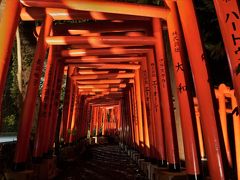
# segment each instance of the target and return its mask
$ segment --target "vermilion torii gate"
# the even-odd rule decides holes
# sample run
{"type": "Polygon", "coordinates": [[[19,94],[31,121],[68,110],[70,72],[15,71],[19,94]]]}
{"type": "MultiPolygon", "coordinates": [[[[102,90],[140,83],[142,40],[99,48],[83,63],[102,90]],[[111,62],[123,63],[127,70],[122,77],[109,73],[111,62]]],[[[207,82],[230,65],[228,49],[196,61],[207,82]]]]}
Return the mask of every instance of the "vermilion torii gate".
{"type": "MultiPolygon", "coordinates": [[[[20,18],[24,21],[43,20],[42,25],[36,29],[38,40],[20,121],[16,151],[14,161],[16,170],[23,170],[26,162],[30,135],[38,90],[45,57],[48,51],[47,65],[41,99],[38,124],[35,140],[33,156],[34,160],[40,160],[43,156],[52,152],[57,121],[57,115],[64,71],[67,75],[66,89],[63,109],[60,133],[66,144],[78,139],[87,137],[88,129],[92,136],[94,129],[97,136],[101,126],[103,135],[112,130],[120,130],[121,141],[130,147],[136,148],[146,159],[157,160],[160,166],[168,166],[170,170],[180,171],[180,164],[173,106],[172,99],[168,65],[165,53],[165,43],[163,37],[163,31],[167,31],[170,43],[177,93],[180,109],[181,124],[183,131],[183,140],[187,174],[191,177],[197,179],[201,176],[198,140],[195,134],[195,117],[192,92],[189,77],[188,60],[190,65],[199,106],[203,136],[208,162],[208,166],[211,178],[216,180],[229,178],[226,172],[231,164],[230,156],[225,164],[225,152],[220,143],[222,140],[217,127],[219,116],[216,112],[214,95],[209,82],[209,77],[205,63],[206,59],[204,54],[192,0],[166,0],[164,7],[97,0],[64,0],[60,1],[48,0],[37,1],[33,0],[13,0],[7,1],[0,23],[0,58],[1,62],[0,71],[0,93],[1,101],[3,94],[15,32],[20,18]],[[74,24],[55,25],[53,21],[62,20],[81,20],[83,19],[93,19],[97,22],[74,24]],[[184,41],[187,48],[187,56],[184,52],[184,41]]],[[[237,0],[221,1],[214,0],[215,5],[229,61],[238,107],[240,106],[240,80],[237,70],[239,66],[240,42],[239,38],[240,30],[240,18],[237,0]]],[[[235,122],[235,127],[234,131],[240,133],[239,122],[235,122]]],[[[237,164],[238,179],[240,172],[239,158],[237,164]]],[[[236,147],[237,154],[240,147],[236,147]]]]}

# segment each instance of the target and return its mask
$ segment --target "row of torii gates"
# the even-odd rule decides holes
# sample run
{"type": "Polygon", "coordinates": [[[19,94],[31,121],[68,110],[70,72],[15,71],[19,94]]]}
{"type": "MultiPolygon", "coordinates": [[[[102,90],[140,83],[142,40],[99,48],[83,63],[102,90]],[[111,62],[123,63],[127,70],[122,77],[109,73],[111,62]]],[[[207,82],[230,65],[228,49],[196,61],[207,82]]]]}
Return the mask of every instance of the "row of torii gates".
{"type": "MultiPolygon", "coordinates": [[[[227,167],[232,165],[224,161],[224,151],[221,145],[222,140],[218,128],[219,116],[216,112],[214,95],[209,80],[202,43],[192,0],[165,0],[165,7],[98,0],[41,0],[7,0],[0,22],[0,58],[1,62],[0,71],[0,96],[2,100],[15,33],[19,20],[28,21],[42,20],[42,26],[36,28],[35,35],[37,39],[37,43],[27,90],[22,112],[14,161],[16,169],[21,169],[26,163],[30,137],[39,85],[45,57],[48,51],[47,65],[42,93],[38,124],[35,140],[33,158],[40,158],[53,147],[62,82],[64,71],[67,75],[67,79],[61,126],[61,135],[65,142],[71,142],[75,139],[85,138],[89,130],[98,134],[98,126],[102,125],[102,134],[111,129],[119,129],[121,142],[135,148],[147,158],[158,160],[163,166],[167,164],[170,169],[175,170],[179,169],[179,159],[174,117],[174,113],[169,76],[165,52],[165,41],[163,37],[163,32],[168,32],[178,99],[179,104],[187,174],[197,179],[201,173],[198,141],[195,135],[195,116],[191,86],[189,82],[189,70],[187,64],[189,60],[199,107],[203,138],[208,161],[208,166],[211,178],[215,180],[227,179],[227,167]],[[71,23],[53,24],[58,20],[83,20],[89,19],[94,21],[82,23],[71,23]],[[115,116],[115,125],[107,125],[106,117],[111,113],[115,116]],[[68,130],[76,130],[76,136],[71,135],[68,130]],[[186,46],[187,54],[184,49],[184,42],[186,46]]],[[[214,0],[217,15],[229,62],[238,108],[240,104],[240,76],[237,71],[240,63],[240,21],[239,8],[237,0],[214,0]]],[[[235,146],[238,151],[236,158],[238,179],[240,172],[240,145],[237,138],[235,146]]],[[[235,139],[240,133],[240,121],[234,121],[235,139]]]]}

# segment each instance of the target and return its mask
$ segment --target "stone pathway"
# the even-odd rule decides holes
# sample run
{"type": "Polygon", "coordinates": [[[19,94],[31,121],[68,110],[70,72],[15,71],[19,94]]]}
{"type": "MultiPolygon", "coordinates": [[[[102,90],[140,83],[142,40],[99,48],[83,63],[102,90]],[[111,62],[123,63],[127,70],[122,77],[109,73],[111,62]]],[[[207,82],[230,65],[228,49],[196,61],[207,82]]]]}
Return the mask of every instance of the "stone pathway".
{"type": "Polygon", "coordinates": [[[56,179],[65,180],[147,180],[143,173],[139,169],[134,161],[130,159],[130,158],[124,151],[120,149],[118,145],[94,145],[89,148],[87,152],[83,156],[78,158],[76,161],[70,162],[65,163],[62,171],[56,179]]]}

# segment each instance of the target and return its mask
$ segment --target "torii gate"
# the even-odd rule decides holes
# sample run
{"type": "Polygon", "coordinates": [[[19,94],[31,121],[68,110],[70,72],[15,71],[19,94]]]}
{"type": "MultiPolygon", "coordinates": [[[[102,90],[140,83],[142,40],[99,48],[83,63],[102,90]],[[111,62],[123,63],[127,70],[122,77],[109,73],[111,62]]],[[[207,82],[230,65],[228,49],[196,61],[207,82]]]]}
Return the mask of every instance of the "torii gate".
{"type": "MultiPolygon", "coordinates": [[[[95,87],[84,90],[84,86],[78,88],[78,83],[97,85],[89,81],[116,81],[115,85],[121,83],[128,82],[127,89],[122,100],[118,99],[120,110],[125,117],[126,121],[121,116],[121,121],[123,129],[122,138],[128,144],[133,143],[145,157],[155,158],[165,165],[167,161],[170,169],[179,170],[179,160],[177,151],[176,134],[174,128],[174,119],[167,65],[164,49],[164,44],[162,32],[163,28],[167,28],[170,43],[179,102],[183,135],[187,174],[196,178],[200,175],[198,152],[194,132],[193,121],[195,117],[192,96],[189,90],[188,71],[186,65],[187,59],[182,46],[184,36],[185,41],[199,106],[205,146],[208,159],[209,168],[211,179],[227,179],[217,127],[218,117],[215,110],[212,91],[208,80],[208,76],[203,49],[193,5],[192,0],[165,1],[167,6],[163,7],[97,0],[88,1],[66,0],[60,1],[12,0],[7,1],[0,24],[1,33],[0,37],[0,57],[2,66],[0,66],[0,101],[2,99],[14,37],[20,16],[24,20],[43,20],[43,24],[38,32],[38,41],[32,66],[26,98],[23,107],[14,162],[16,169],[21,169],[26,162],[30,133],[35,105],[43,64],[48,47],[49,49],[48,62],[42,94],[42,102],[40,110],[38,129],[35,144],[34,155],[37,159],[52,148],[56,125],[56,114],[59,103],[61,82],[64,71],[64,65],[69,65],[63,114],[63,134],[69,127],[73,128],[77,124],[83,121],[85,129],[81,132],[82,138],[87,132],[87,122],[76,118],[79,112],[86,114],[88,122],[95,111],[90,102],[84,101],[79,111],[77,108],[81,98],[85,94],[102,98],[124,87],[110,87],[110,83],[99,83],[109,85],[104,87],[95,87]],[[114,22],[109,22],[103,27],[98,24],[96,30],[86,25],[85,32],[79,27],[62,27],[60,31],[55,29],[54,20],[77,20],[86,18],[100,20],[139,21],[132,24],[123,24],[115,27],[114,22]],[[82,68],[93,68],[99,71],[79,75],[77,71],[78,66],[82,68]],[[151,28],[139,27],[139,22],[150,24],[151,28]],[[101,33],[117,33],[122,34],[117,36],[102,35],[101,33]],[[119,69],[118,73],[108,71],[111,69],[119,69]],[[120,60],[120,65],[110,64],[120,60]],[[132,31],[141,33],[132,33],[132,37],[127,33],[132,31]],[[165,129],[164,134],[162,130],[158,133],[158,129],[165,129]],[[131,132],[126,129],[130,125],[131,132]],[[178,11],[180,16],[180,23],[178,19],[178,11]],[[51,109],[53,102],[56,106],[51,109]],[[49,94],[52,90],[56,93],[49,94]],[[161,22],[167,22],[166,26],[161,22]],[[181,26],[183,30],[183,36],[181,32],[181,26]],[[88,30],[95,32],[90,34],[88,30]],[[49,120],[48,124],[43,122],[49,120]],[[97,90],[100,94],[96,95],[97,90]],[[66,44],[69,48],[65,48],[66,44]]],[[[240,104],[240,79],[237,70],[239,66],[239,46],[240,20],[238,4],[236,0],[226,1],[221,2],[214,0],[215,5],[223,37],[229,60],[238,108],[240,104]]],[[[239,161],[237,167],[240,172],[239,161]]]]}

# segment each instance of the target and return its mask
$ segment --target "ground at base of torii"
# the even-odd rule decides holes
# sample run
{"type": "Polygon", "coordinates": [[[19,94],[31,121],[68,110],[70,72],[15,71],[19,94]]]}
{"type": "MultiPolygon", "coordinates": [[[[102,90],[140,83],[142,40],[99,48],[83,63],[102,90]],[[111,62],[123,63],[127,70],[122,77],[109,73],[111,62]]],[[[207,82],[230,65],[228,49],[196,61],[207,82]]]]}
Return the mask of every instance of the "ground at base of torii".
{"type": "Polygon", "coordinates": [[[91,146],[85,154],[80,156],[75,160],[70,162],[66,162],[61,164],[61,169],[64,169],[64,171],[60,172],[58,176],[54,179],[59,180],[75,180],[79,179],[84,180],[147,180],[147,179],[143,172],[139,170],[136,163],[117,145],[112,145],[95,145],[91,146]]]}

